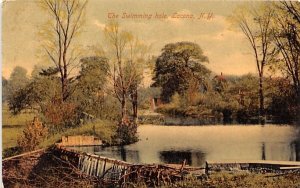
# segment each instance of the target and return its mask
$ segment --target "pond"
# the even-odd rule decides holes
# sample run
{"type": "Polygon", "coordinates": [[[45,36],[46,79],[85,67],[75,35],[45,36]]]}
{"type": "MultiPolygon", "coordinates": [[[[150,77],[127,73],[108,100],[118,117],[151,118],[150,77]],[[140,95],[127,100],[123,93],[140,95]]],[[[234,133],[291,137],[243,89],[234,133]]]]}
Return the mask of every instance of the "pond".
{"type": "Polygon", "coordinates": [[[170,126],[148,125],[141,125],[138,129],[139,139],[141,140],[136,143],[122,147],[104,147],[99,146],[91,147],[75,147],[79,150],[125,161],[136,163],[174,163],[181,164],[185,158],[189,165],[194,166],[202,166],[207,161],[238,160],[261,160],[294,161],[300,161],[300,137],[299,130],[292,126],[284,125],[231,125],[223,126],[219,125],[211,126],[170,126]]]}

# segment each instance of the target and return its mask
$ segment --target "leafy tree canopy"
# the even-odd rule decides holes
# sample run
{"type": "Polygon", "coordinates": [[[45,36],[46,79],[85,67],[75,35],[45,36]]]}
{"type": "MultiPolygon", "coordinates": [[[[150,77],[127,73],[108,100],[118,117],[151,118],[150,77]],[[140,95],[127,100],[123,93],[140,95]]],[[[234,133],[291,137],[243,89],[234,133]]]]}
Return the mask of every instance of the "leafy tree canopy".
{"type": "Polygon", "coordinates": [[[9,84],[11,88],[10,88],[12,93],[13,92],[24,87],[29,81],[29,80],[27,76],[27,70],[24,68],[20,66],[16,66],[13,70],[10,76],[9,80],[9,84]]]}
{"type": "Polygon", "coordinates": [[[103,107],[104,97],[104,90],[107,85],[107,80],[109,69],[108,59],[104,57],[92,56],[90,57],[86,57],[81,59],[81,69],[79,73],[79,77],[78,77],[75,91],[71,99],[77,103],[83,111],[96,115],[99,114],[103,107]]]}
{"type": "Polygon", "coordinates": [[[162,87],[162,99],[168,102],[173,94],[176,92],[183,96],[189,89],[189,92],[195,92],[199,90],[200,84],[204,84],[206,79],[209,75],[211,71],[207,69],[204,65],[200,64],[202,62],[208,62],[208,57],[204,56],[202,50],[198,44],[190,42],[180,42],[168,44],[162,49],[162,53],[157,59],[155,66],[155,74],[153,86],[158,86],[162,87]]]}

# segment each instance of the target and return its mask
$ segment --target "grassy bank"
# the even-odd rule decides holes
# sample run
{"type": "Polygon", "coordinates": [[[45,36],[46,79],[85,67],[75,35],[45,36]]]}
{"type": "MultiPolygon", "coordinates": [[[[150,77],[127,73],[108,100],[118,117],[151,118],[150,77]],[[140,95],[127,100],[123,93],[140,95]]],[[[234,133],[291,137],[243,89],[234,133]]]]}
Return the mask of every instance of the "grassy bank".
{"type": "MultiPolygon", "coordinates": [[[[6,157],[14,155],[19,154],[17,147],[16,149],[18,137],[23,134],[23,130],[28,122],[32,121],[35,115],[34,113],[22,113],[18,115],[12,115],[9,111],[7,106],[3,104],[2,119],[2,138],[3,156],[6,157]]],[[[98,137],[106,143],[112,143],[112,137],[116,131],[116,123],[104,120],[96,120],[96,121],[84,124],[74,128],[65,129],[63,132],[53,134],[49,134],[45,139],[37,148],[44,148],[52,145],[60,140],[62,136],[79,135],[93,135],[98,137]]]]}
{"type": "Polygon", "coordinates": [[[116,123],[110,121],[103,120],[99,120],[85,124],[82,125],[78,127],[67,129],[63,132],[58,133],[50,135],[39,145],[43,148],[52,145],[60,140],[62,136],[81,135],[91,135],[95,136],[99,138],[106,143],[111,144],[112,142],[112,136],[115,134],[116,130],[116,123]]]}
{"type": "Polygon", "coordinates": [[[34,114],[32,113],[22,113],[18,115],[12,115],[9,111],[7,105],[3,105],[2,114],[2,146],[3,150],[13,147],[17,146],[17,139],[22,133],[23,129],[24,129],[27,122],[32,121],[34,114]]]}
{"type": "MultiPolygon", "coordinates": [[[[184,181],[176,183],[176,187],[188,188],[201,187],[216,187],[229,188],[236,187],[243,188],[247,187],[264,188],[272,188],[276,187],[285,188],[293,188],[300,187],[300,172],[293,173],[281,175],[271,173],[265,174],[245,172],[236,172],[232,173],[224,172],[219,172],[211,175],[208,179],[204,180],[197,180],[190,178],[184,181]]],[[[175,186],[164,186],[166,188],[173,187],[175,186]]]]}
{"type": "MultiPolygon", "coordinates": [[[[300,170],[293,173],[280,174],[268,173],[264,174],[258,173],[252,173],[245,171],[243,172],[218,172],[211,175],[207,178],[199,179],[192,177],[187,177],[185,180],[177,182],[171,185],[164,185],[158,187],[167,188],[171,188],[175,187],[182,188],[196,188],[194,187],[201,188],[244,188],[248,187],[259,188],[272,188],[276,187],[285,188],[296,188],[300,187],[300,170]]],[[[127,184],[131,187],[147,188],[146,184],[142,182],[138,183],[129,183],[127,184]]]]}

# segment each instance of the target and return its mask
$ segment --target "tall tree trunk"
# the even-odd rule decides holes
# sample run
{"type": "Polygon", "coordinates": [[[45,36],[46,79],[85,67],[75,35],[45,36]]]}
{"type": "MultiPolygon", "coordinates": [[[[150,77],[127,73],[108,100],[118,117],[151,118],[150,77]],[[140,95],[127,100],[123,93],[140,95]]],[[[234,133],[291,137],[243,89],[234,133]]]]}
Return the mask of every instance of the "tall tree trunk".
{"type": "Polygon", "coordinates": [[[261,74],[259,78],[259,106],[260,104],[259,109],[259,123],[262,125],[266,124],[265,123],[265,117],[264,102],[263,84],[263,75],[261,74]]]}
{"type": "Polygon", "coordinates": [[[62,91],[62,95],[61,93],[62,99],[64,101],[66,101],[68,97],[69,93],[68,95],[68,80],[66,76],[63,76],[61,80],[62,89],[61,87],[62,91]]]}
{"type": "Polygon", "coordinates": [[[46,7],[48,12],[52,17],[54,22],[49,22],[45,31],[48,31],[48,29],[51,29],[49,34],[46,38],[45,49],[50,59],[59,70],[61,78],[61,97],[64,102],[70,96],[69,81],[69,74],[68,69],[70,71],[76,66],[76,62],[73,60],[77,58],[71,54],[74,52],[70,53],[71,44],[75,37],[79,32],[81,24],[81,20],[87,1],[81,1],[75,0],[71,1],[67,0],[62,1],[60,0],[44,0],[42,5],[46,7]]]}
{"type": "Polygon", "coordinates": [[[297,120],[296,118],[297,124],[299,127],[300,125],[300,92],[298,89],[297,98],[297,112],[296,116],[297,114],[297,120]]]}
{"type": "Polygon", "coordinates": [[[122,123],[127,123],[128,119],[127,118],[127,114],[126,110],[127,112],[126,107],[127,103],[126,98],[125,96],[122,97],[121,106],[121,114],[122,118],[121,116],[122,120],[122,123]]]}
{"type": "Polygon", "coordinates": [[[134,123],[137,123],[138,109],[138,103],[137,99],[138,97],[137,88],[135,88],[134,95],[133,93],[132,100],[133,115],[133,119],[134,123]]]}

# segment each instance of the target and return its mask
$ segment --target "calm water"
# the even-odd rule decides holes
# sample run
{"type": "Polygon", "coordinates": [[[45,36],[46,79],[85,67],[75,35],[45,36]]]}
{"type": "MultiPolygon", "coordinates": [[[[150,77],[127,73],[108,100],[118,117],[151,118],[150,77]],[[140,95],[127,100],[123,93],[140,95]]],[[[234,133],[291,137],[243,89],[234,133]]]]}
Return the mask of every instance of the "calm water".
{"type": "Polygon", "coordinates": [[[224,160],[273,160],[300,161],[300,137],[299,130],[291,126],[284,126],[268,125],[262,126],[258,125],[244,126],[239,125],[221,126],[165,126],[143,125],[138,128],[140,141],[134,144],[123,147],[109,147],[105,148],[99,147],[79,147],[75,148],[86,152],[98,154],[104,156],[136,163],[181,163],[185,158],[188,164],[194,166],[200,166],[204,164],[206,160],[213,160],[217,161],[224,160]]]}

